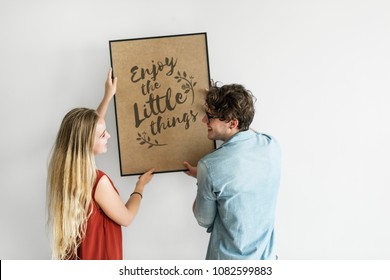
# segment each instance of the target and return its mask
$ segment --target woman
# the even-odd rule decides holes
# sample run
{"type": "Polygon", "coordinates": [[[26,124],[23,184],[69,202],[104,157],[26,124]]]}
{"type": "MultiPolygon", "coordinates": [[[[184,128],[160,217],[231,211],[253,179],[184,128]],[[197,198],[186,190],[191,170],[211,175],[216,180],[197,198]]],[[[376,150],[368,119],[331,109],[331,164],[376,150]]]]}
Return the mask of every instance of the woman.
{"type": "Polygon", "coordinates": [[[122,201],[117,190],[108,176],[96,168],[94,156],[107,151],[107,142],[110,136],[106,129],[104,118],[110,101],[116,92],[117,78],[111,79],[112,72],[110,68],[105,85],[105,92],[103,100],[96,111],[91,109],[83,108],[76,108],[67,113],[63,120],[59,130],[50,161],[48,175],[48,198],[49,220],[51,229],[53,258],[58,259],[122,259],[122,237],[121,226],[127,226],[131,223],[138,211],[145,185],[152,179],[154,168],[148,171],[139,177],[134,190],[125,204],[122,201]]]}

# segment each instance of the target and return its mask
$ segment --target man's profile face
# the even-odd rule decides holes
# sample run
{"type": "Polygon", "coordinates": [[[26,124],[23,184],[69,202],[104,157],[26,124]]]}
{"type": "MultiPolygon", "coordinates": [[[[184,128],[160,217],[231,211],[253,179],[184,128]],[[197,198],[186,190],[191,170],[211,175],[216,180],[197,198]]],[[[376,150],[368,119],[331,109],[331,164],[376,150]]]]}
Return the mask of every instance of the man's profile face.
{"type": "Polygon", "coordinates": [[[221,120],[222,118],[206,110],[205,111],[205,115],[201,121],[207,125],[208,133],[208,139],[213,140],[220,140],[224,141],[231,137],[231,128],[230,130],[231,125],[230,122],[226,122],[225,120],[221,120]]]}

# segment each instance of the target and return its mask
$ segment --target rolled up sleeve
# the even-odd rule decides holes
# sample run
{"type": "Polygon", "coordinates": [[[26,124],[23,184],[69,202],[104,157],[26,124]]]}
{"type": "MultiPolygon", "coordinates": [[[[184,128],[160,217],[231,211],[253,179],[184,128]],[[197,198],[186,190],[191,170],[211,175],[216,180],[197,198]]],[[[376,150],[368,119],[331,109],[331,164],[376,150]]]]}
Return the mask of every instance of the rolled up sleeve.
{"type": "Polygon", "coordinates": [[[210,172],[208,172],[207,167],[201,160],[198,164],[197,177],[197,183],[198,187],[197,194],[195,201],[194,214],[197,221],[200,226],[207,228],[211,231],[217,212],[217,202],[215,193],[214,193],[210,178],[210,172]]]}

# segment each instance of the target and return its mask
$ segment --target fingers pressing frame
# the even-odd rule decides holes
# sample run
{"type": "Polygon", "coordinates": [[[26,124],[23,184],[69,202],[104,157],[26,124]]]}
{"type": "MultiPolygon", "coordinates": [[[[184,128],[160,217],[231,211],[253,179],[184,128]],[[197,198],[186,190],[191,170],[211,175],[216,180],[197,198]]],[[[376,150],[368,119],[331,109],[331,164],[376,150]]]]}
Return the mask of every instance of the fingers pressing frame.
{"type": "Polygon", "coordinates": [[[184,172],[186,173],[186,174],[195,178],[197,177],[197,167],[195,167],[188,163],[189,162],[184,161],[183,164],[188,170],[184,172]]]}
{"type": "Polygon", "coordinates": [[[113,71],[111,67],[110,68],[108,74],[107,80],[110,80],[114,82],[117,80],[117,77],[114,77],[112,73],[113,73],[113,71]]]}
{"type": "Polygon", "coordinates": [[[108,72],[108,73],[106,81],[107,86],[112,85],[116,86],[117,81],[117,77],[113,77],[112,72],[112,68],[110,68],[108,72]]]}
{"type": "Polygon", "coordinates": [[[138,182],[142,184],[143,185],[144,185],[148,184],[153,177],[153,173],[155,170],[155,168],[153,168],[149,170],[143,174],[139,176],[138,182]]]}

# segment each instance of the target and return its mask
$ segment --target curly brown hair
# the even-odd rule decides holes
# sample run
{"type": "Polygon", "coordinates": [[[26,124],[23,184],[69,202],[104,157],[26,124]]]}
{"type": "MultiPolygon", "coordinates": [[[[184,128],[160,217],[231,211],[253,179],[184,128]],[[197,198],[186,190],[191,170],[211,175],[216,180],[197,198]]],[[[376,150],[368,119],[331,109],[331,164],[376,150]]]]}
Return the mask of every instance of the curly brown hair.
{"type": "Polygon", "coordinates": [[[253,120],[255,112],[254,103],[256,99],[251,92],[242,85],[238,84],[230,84],[219,87],[217,82],[211,82],[211,86],[207,93],[205,101],[207,110],[219,117],[222,120],[229,121],[234,119],[238,119],[238,128],[242,131],[248,130],[253,120]]]}

